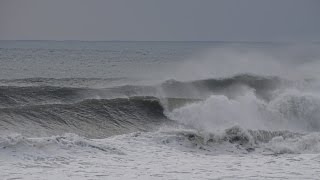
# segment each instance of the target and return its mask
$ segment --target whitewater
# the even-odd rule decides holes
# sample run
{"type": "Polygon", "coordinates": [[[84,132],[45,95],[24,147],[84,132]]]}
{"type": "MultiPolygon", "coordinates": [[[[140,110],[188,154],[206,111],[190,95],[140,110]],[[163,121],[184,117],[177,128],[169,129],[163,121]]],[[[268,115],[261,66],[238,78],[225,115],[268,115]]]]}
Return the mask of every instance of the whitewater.
{"type": "Polygon", "coordinates": [[[299,43],[245,42],[92,42],[70,41],[0,41],[0,179],[250,179],[320,179],[320,89],[319,76],[320,44],[315,43],[303,44],[299,43]]]}

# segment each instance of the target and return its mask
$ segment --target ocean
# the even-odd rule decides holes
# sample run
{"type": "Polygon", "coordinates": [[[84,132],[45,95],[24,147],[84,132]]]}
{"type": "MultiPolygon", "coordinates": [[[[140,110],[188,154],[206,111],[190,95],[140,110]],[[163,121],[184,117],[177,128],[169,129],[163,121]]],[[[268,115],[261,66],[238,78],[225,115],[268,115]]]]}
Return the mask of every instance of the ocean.
{"type": "Polygon", "coordinates": [[[240,42],[132,42],[112,41],[108,42],[62,41],[0,41],[0,179],[169,179],[320,179],[320,47],[320,43],[240,42]]]}

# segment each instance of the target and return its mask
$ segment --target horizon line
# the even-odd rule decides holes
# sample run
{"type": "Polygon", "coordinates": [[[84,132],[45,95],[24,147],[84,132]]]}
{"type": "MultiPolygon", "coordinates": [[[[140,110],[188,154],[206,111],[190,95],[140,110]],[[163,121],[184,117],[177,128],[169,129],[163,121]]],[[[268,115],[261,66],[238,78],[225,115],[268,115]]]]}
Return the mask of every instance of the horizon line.
{"type": "Polygon", "coordinates": [[[204,42],[211,43],[209,42],[222,43],[295,43],[302,42],[307,43],[305,42],[312,43],[320,43],[320,40],[312,41],[274,41],[266,40],[264,41],[260,40],[256,41],[252,40],[234,40],[236,41],[228,40],[57,40],[43,39],[39,40],[35,39],[31,40],[32,39],[0,39],[0,41],[46,41],[65,42],[73,42],[71,41],[78,42],[204,42]]]}

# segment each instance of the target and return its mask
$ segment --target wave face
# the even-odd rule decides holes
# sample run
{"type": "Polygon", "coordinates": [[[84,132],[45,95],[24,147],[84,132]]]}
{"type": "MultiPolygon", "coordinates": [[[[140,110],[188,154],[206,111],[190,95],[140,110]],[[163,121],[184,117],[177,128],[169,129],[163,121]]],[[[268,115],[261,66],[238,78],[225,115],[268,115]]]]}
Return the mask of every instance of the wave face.
{"type": "Polygon", "coordinates": [[[50,135],[57,135],[62,133],[71,132],[88,137],[105,137],[113,135],[127,133],[138,130],[147,131],[151,130],[156,126],[168,120],[163,113],[163,108],[157,98],[151,97],[132,97],[130,98],[102,99],[88,99],[80,102],[67,104],[56,104],[34,105],[14,107],[4,108],[0,108],[0,126],[2,130],[18,132],[29,136],[50,135]]]}
{"type": "Polygon", "coordinates": [[[44,86],[19,87],[14,86],[0,86],[0,106],[1,108],[21,106],[32,105],[42,104],[49,103],[68,103],[76,101],[79,97],[82,90],[81,89],[73,88],[56,87],[44,86]]]}

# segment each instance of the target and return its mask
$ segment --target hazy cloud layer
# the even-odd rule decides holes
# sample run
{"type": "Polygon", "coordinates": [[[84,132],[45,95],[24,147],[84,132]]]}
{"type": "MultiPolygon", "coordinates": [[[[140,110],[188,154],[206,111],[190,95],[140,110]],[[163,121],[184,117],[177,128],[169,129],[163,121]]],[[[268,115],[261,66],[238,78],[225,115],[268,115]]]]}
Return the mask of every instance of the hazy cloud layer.
{"type": "Polygon", "coordinates": [[[177,40],[201,40],[207,41],[216,40],[239,41],[320,41],[320,0],[314,0],[89,0],[0,0],[0,39],[57,40],[177,40]]]}

